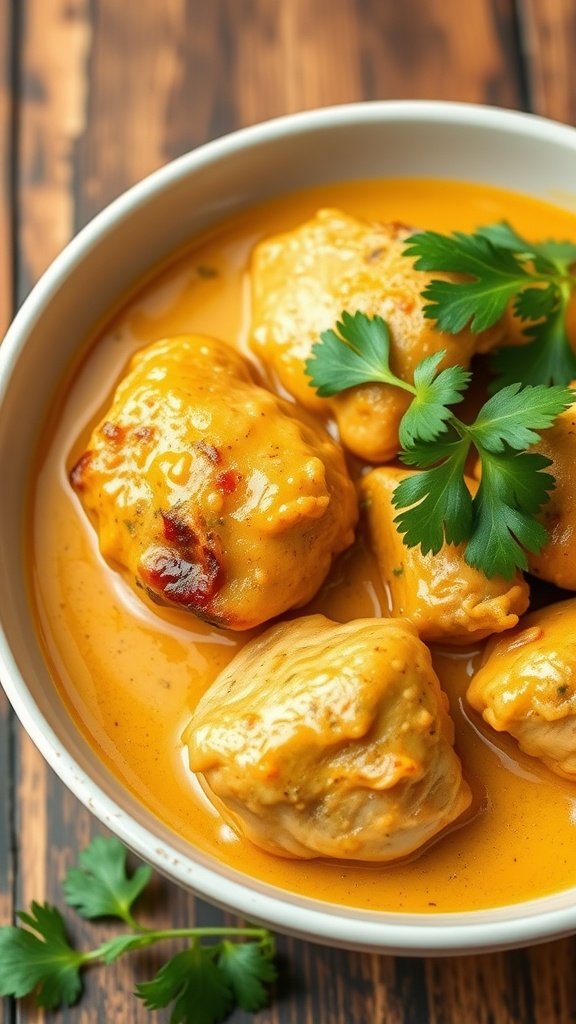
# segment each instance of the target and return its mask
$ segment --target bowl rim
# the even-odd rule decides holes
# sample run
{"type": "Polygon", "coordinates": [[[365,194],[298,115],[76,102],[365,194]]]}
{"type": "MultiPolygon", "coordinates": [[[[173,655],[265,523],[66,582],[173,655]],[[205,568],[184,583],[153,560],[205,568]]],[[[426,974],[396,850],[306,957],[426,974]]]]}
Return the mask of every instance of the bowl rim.
{"type": "MultiPolygon", "coordinates": [[[[330,945],[363,950],[390,951],[405,955],[457,954],[517,947],[556,938],[576,931],[576,889],[564,891],[574,895],[573,906],[549,907],[551,896],[488,910],[429,914],[392,913],[384,911],[362,911],[311,900],[298,901],[288,892],[264,884],[265,893],[250,875],[238,882],[190,859],[135,820],[82,769],[60,740],[38,706],[18,668],[2,623],[0,623],[0,681],[21,723],[44,758],[72,793],[134,852],[164,874],[217,905],[262,922],[276,930],[330,945]]],[[[71,240],[37,282],[14,319],[0,348],[0,403],[5,394],[28,335],[73,268],[113,229],[151,199],[187,176],[238,151],[278,139],[358,123],[377,124],[430,122],[519,133],[544,142],[561,142],[576,151],[576,128],[539,116],[490,106],[431,100],[386,100],[338,105],[290,114],[240,129],[192,150],[153,172],[112,201],[71,240]]]]}

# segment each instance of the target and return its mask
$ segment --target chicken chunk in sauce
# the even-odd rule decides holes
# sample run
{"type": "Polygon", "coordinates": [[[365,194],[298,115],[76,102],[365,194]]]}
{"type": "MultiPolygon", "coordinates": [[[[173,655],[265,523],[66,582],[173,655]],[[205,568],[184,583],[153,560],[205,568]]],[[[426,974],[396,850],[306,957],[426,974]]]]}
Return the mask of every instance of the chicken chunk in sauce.
{"type": "MultiPolygon", "coordinates": [[[[465,645],[514,627],[529,604],[529,588],[519,571],[510,582],[498,577],[489,579],[480,571],[469,566],[464,559],[464,546],[445,544],[437,554],[423,555],[419,547],[406,547],[394,521],[399,512],[392,504],[393,492],[401,481],[414,475],[414,471],[393,467],[382,467],[369,472],[360,482],[369,538],[390,603],[390,615],[406,617],[415,624],[421,639],[465,645]]],[[[470,490],[477,486],[474,480],[469,480],[470,490]]]]}
{"type": "Polygon", "coordinates": [[[254,251],[251,266],[253,314],[250,342],[255,352],[266,362],[280,382],[302,405],[316,411],[335,414],[343,445],[368,462],[385,462],[397,455],[399,424],[412,396],[386,384],[365,384],[348,390],[330,400],[318,398],[305,371],[305,363],[321,333],[335,325],[344,310],[382,316],[387,322],[391,336],[390,366],[395,374],[411,383],[415,367],[424,357],[444,349],[445,355],[440,367],[460,364],[467,367],[475,351],[485,351],[501,340],[502,325],[476,336],[466,329],[453,336],[439,330],[432,320],[424,318],[422,291],[432,278],[452,280],[454,275],[414,271],[413,260],[403,255],[406,241],[413,229],[398,223],[368,223],[337,210],[323,209],[298,229],[262,241],[254,251]]]}
{"type": "MultiPolygon", "coordinates": [[[[531,573],[542,579],[569,590],[576,590],[576,402],[556,418],[554,425],[542,433],[541,439],[534,449],[551,460],[550,473],[555,477],[555,486],[542,510],[540,518],[549,532],[549,540],[539,554],[528,553],[528,566],[531,573]]],[[[576,381],[571,381],[570,387],[576,390],[576,381]]]]}
{"type": "Polygon", "coordinates": [[[249,643],[221,673],[199,703],[185,734],[192,770],[199,774],[207,791],[240,831],[258,846],[271,853],[298,858],[324,857],[386,862],[412,853],[457,819],[470,805],[471,795],[453,746],[454,731],[447,700],[432,667],[430,654],[410,623],[388,619],[361,619],[340,625],[316,614],[276,626],[249,643]]]}
{"type": "Polygon", "coordinates": [[[249,629],[310,600],[328,573],[333,557],[352,543],[357,510],[354,487],[348,475],[341,450],[314,419],[257,385],[245,360],[223,342],[201,336],[184,336],[162,340],[137,353],[107,412],[93,432],[86,449],[71,471],[70,479],[97,530],[102,554],[111,564],[125,571],[155,599],[185,608],[218,625],[238,630],[249,629]]]}
{"type": "Polygon", "coordinates": [[[486,649],[483,665],[474,677],[467,692],[468,702],[494,730],[511,734],[524,752],[543,761],[553,772],[576,782],[576,598],[547,607],[526,616],[519,627],[507,636],[491,642],[486,649]]]}

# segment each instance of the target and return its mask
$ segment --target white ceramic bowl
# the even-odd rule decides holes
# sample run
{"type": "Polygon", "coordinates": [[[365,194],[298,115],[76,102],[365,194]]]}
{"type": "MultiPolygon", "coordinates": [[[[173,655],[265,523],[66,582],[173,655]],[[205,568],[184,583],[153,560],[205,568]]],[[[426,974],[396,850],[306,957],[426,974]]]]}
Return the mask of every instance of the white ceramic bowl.
{"type": "Polygon", "coordinates": [[[0,652],[0,677],[20,720],[49,763],[74,794],[132,849],[172,879],[220,905],[302,937],[351,948],[419,955],[458,953],[519,946],[576,931],[576,890],[489,911],[428,915],[355,911],[289,895],[246,877],[190,849],[123,790],[95,756],[64,709],[48,673],[30,615],[26,590],[22,530],[27,478],[41,429],[57,384],[80,343],[98,318],[149,268],[195,234],[241,208],[276,194],[319,183],[369,177],[438,177],[485,182],[575,206],[576,130],[534,117],[487,108],[432,102],[386,102],[338,107],[304,113],[252,127],[205,146],[163,168],[119,198],[82,231],[51,266],[21,309],[0,350],[0,455],[2,470],[2,514],[0,520],[0,611],[3,630],[0,652]]]}

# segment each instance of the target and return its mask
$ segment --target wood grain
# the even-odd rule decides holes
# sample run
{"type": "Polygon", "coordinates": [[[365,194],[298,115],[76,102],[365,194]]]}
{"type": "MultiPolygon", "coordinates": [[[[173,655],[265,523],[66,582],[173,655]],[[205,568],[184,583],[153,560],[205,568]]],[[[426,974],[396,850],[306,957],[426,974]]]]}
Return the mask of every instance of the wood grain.
{"type": "Polygon", "coordinates": [[[87,79],[86,62],[90,33],[88,0],[28,0],[24,5],[22,60],[20,77],[22,94],[18,159],[19,163],[18,194],[21,212],[19,244],[18,287],[20,301],[50,262],[61,250],[72,235],[74,226],[74,207],[75,145],[85,125],[87,79]]]}
{"type": "MultiPolygon", "coordinates": [[[[185,0],[141,0],[137,3],[118,3],[113,0],[102,0],[93,7],[92,41],[90,59],[89,123],[78,148],[77,227],[84,223],[121,192],[164,163],[169,157],[167,142],[173,119],[171,100],[185,76],[188,64],[196,66],[196,52],[185,49],[187,9],[197,10],[199,23],[194,33],[194,47],[205,50],[204,73],[215,64],[213,74],[217,73],[219,52],[216,47],[210,50],[210,39],[203,36],[203,22],[211,17],[213,3],[186,4],[185,0]]],[[[188,123],[188,133],[179,152],[203,140],[204,108],[210,104],[213,82],[207,74],[186,97],[185,115],[188,123]]]]}
{"type": "Polygon", "coordinates": [[[101,0],[95,7],[90,63],[89,129],[78,144],[78,173],[83,189],[80,223],[145,174],[200,143],[244,125],[305,108],[365,99],[412,97],[447,98],[520,106],[522,101],[514,27],[514,0],[469,0],[463,20],[459,0],[409,0],[401,5],[394,0],[294,0],[282,4],[261,0],[167,0],[142,0],[137,4],[118,4],[110,0],[101,0]]]}
{"type": "MultiPolygon", "coordinates": [[[[540,111],[576,119],[568,60],[575,27],[571,0],[457,0],[212,0],[13,0],[20,3],[23,33],[18,104],[17,192],[20,212],[17,261],[0,264],[0,317],[11,295],[16,272],[20,298],[73,233],[114,196],[172,157],[237,126],[306,107],[372,98],[437,97],[525,107],[530,90],[540,111]],[[522,26],[515,19],[516,6],[524,13],[522,26]],[[526,40],[527,63],[517,41],[526,40]]],[[[254,1018],[260,1024],[568,1024],[576,1022],[575,939],[529,950],[481,957],[417,960],[347,953],[279,937],[281,977],[271,1007],[254,1018]]],[[[20,730],[13,744],[5,705],[0,700],[0,919],[10,920],[13,871],[20,905],[33,897],[61,903],[60,883],[66,868],[100,826],[61,785],[20,730]],[[11,778],[16,780],[17,811],[13,808],[11,778]]],[[[153,1019],[131,995],[135,981],[146,980],[160,964],[162,955],[151,952],[87,975],[84,1001],[52,1019],[74,1024],[114,1021],[141,1024],[153,1019]]],[[[158,878],[142,908],[147,920],[156,924],[218,923],[235,920],[158,878]]],[[[0,42],[0,143],[11,133],[7,33],[0,42]]],[[[0,159],[0,245],[10,253],[9,165],[0,159]]],[[[72,935],[85,946],[114,931],[69,916],[72,935]]],[[[5,1021],[38,1024],[44,1016],[27,1002],[14,1009],[5,1001],[5,1021]]],[[[0,24],[8,24],[9,0],[0,0],[0,24]]],[[[238,1011],[231,1021],[243,1024],[250,1019],[238,1011]]]]}
{"type": "Polygon", "coordinates": [[[423,0],[407,0],[407,2],[359,5],[368,7],[370,17],[359,19],[363,91],[371,98],[422,98],[481,102],[511,107],[521,106],[523,99],[519,72],[520,56],[516,49],[514,4],[508,0],[469,0],[464,6],[457,0],[433,3],[423,0]]]}
{"type": "MultiPolygon", "coordinates": [[[[12,742],[12,722],[7,700],[2,692],[0,692],[0,924],[11,923],[13,914],[14,828],[14,808],[12,787],[13,773],[12,742]]],[[[0,1000],[0,1024],[9,1024],[12,1016],[12,1008],[8,1000],[0,1000]]]]}
{"type": "Polygon", "coordinates": [[[0,39],[0,339],[4,335],[12,314],[13,290],[13,242],[12,231],[14,220],[12,205],[13,154],[12,139],[14,120],[13,74],[12,51],[12,12],[10,0],[0,0],[0,25],[4,26],[0,39]]]}
{"type": "Polygon", "coordinates": [[[521,0],[519,7],[522,20],[521,27],[524,43],[531,105],[534,112],[571,124],[576,123],[576,76],[574,68],[574,55],[576,51],[576,7],[573,0],[521,0]]]}

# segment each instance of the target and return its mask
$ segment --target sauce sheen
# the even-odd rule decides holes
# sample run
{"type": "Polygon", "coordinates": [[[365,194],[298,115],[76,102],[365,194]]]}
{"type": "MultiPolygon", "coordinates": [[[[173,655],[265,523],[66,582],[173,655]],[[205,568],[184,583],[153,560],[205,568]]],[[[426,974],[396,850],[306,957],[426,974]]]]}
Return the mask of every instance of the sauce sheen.
{"type": "MultiPolygon", "coordinates": [[[[576,856],[576,788],[519,751],[513,739],[493,733],[465,706],[464,692],[481,655],[481,645],[474,649],[435,649],[434,662],[456,723],[456,747],[475,797],[473,816],[408,861],[385,866],[290,860],[270,856],[234,834],[205,800],[186,766],[180,736],[201,694],[252,634],[218,631],[183,611],[153,605],[101,559],[95,534],[69,485],[68,474],[134,351],[164,336],[194,332],[212,335],[238,347],[255,363],[245,344],[249,317],[247,266],[253,244],[270,234],[294,228],[322,206],[338,207],[358,217],[405,222],[435,231],[465,230],[506,218],[527,238],[576,238],[576,216],[542,202],[479,185],[421,180],[343,183],[276,199],[231,219],[157,271],[102,328],[64,393],[40,456],[33,486],[30,573],[35,615],[53,677],[68,711],[108,768],[137,799],[194,847],[259,880],[308,897],[364,909],[409,912],[446,912],[493,907],[558,891],[573,885],[576,856]]],[[[386,595],[360,536],[354,547],[339,558],[319,594],[300,614],[319,611],[338,621],[387,613],[386,595]]],[[[264,367],[256,367],[264,380],[271,384],[264,367]]]]}

